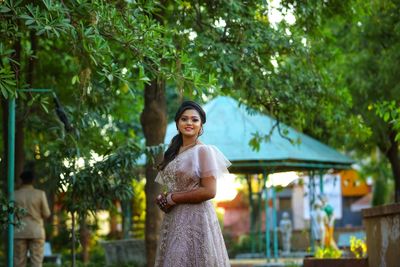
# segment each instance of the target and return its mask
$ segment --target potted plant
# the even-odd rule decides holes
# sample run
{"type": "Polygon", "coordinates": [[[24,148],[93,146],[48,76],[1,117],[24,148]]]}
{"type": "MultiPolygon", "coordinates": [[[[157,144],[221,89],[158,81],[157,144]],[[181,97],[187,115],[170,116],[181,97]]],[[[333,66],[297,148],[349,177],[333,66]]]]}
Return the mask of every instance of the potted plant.
{"type": "Polygon", "coordinates": [[[354,257],[343,257],[343,253],[341,250],[331,247],[327,247],[323,248],[321,247],[317,247],[314,256],[315,257],[305,258],[303,262],[303,267],[364,267],[368,267],[368,262],[366,256],[366,250],[367,252],[365,241],[360,239],[356,239],[355,237],[351,237],[350,242],[350,250],[353,256],[354,257]]]}

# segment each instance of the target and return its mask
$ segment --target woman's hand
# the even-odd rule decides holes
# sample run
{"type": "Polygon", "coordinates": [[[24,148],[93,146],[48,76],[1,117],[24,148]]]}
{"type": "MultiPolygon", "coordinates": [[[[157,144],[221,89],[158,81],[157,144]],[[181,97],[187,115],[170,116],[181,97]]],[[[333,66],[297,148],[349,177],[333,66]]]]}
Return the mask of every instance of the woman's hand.
{"type": "Polygon", "coordinates": [[[167,193],[162,193],[164,194],[159,194],[156,199],[156,203],[163,212],[168,213],[173,207],[173,205],[170,205],[167,200],[167,193]]]}

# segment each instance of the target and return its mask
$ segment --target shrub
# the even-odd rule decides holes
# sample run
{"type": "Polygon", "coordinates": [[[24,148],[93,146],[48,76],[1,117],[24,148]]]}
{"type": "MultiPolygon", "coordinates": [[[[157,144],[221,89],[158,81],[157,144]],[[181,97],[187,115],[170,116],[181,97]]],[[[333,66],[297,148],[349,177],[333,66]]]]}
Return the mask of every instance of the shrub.
{"type": "Polygon", "coordinates": [[[358,239],[354,236],[351,236],[350,241],[350,250],[354,255],[357,258],[363,258],[367,256],[367,247],[364,239],[358,239]]]}
{"type": "Polygon", "coordinates": [[[341,250],[330,247],[316,247],[315,254],[315,258],[339,258],[342,256],[342,252],[341,250]]]}

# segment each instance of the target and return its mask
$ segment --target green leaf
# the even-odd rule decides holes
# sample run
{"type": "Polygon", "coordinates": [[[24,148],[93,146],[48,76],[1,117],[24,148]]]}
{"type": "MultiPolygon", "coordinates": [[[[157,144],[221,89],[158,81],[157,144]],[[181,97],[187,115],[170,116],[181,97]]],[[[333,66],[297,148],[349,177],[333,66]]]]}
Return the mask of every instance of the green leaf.
{"type": "Polygon", "coordinates": [[[72,78],[71,82],[73,86],[75,83],[80,83],[79,78],[79,76],[78,75],[74,75],[72,78]]]}
{"type": "Polygon", "coordinates": [[[33,20],[35,19],[31,16],[24,14],[22,15],[20,15],[19,18],[27,20],[33,20]]]}
{"type": "Polygon", "coordinates": [[[11,9],[5,6],[2,6],[0,9],[0,13],[6,13],[10,11],[11,11],[11,9]]]}
{"type": "Polygon", "coordinates": [[[8,100],[8,93],[6,89],[2,86],[0,86],[2,94],[6,100],[7,98],[8,100]]]}
{"type": "Polygon", "coordinates": [[[41,103],[43,102],[40,103],[42,108],[43,108],[46,113],[49,113],[47,106],[47,104],[45,103],[41,103]]]}
{"type": "Polygon", "coordinates": [[[383,116],[383,120],[386,122],[388,122],[390,118],[390,113],[389,112],[385,112],[383,116]]]}
{"type": "Polygon", "coordinates": [[[30,25],[34,23],[36,21],[29,19],[25,21],[25,25],[30,25]]]}

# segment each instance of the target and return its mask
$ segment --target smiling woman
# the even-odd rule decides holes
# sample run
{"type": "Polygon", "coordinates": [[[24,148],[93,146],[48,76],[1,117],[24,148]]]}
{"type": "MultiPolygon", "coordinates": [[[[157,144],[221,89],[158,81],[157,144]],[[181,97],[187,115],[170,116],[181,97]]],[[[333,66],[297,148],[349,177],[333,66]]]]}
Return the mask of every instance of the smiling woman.
{"type": "Polygon", "coordinates": [[[160,165],[160,171],[156,178],[157,182],[165,186],[170,193],[160,194],[155,201],[165,215],[161,228],[155,266],[167,267],[171,266],[182,267],[190,266],[203,267],[210,266],[221,267],[230,266],[226,249],[217,217],[211,199],[215,198],[217,180],[227,174],[230,163],[216,147],[211,145],[205,145],[197,140],[202,131],[202,126],[206,121],[206,115],[203,109],[196,103],[192,101],[184,101],[176,113],[175,120],[178,134],[173,138],[169,147],[165,153],[163,161],[160,165]]]}
{"type": "Polygon", "coordinates": [[[178,122],[178,131],[186,138],[183,138],[183,147],[190,145],[191,145],[196,141],[198,136],[201,135],[202,128],[202,124],[201,122],[199,113],[195,110],[191,109],[187,110],[185,110],[181,116],[178,122]],[[195,139],[194,141],[192,140],[195,139]]]}

